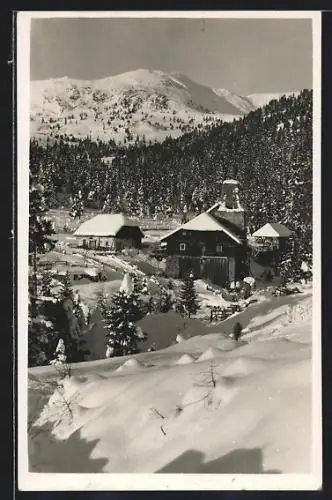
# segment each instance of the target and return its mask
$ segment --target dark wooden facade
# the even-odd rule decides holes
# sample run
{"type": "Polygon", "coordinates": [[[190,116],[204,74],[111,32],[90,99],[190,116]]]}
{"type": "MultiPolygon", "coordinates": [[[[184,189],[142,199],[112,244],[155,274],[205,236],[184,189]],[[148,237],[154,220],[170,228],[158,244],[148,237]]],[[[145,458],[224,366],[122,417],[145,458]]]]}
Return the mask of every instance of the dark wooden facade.
{"type": "Polygon", "coordinates": [[[167,253],[172,255],[177,254],[185,256],[233,256],[234,252],[234,247],[239,245],[226,234],[220,231],[194,231],[181,229],[167,238],[167,253]]]}
{"type": "Polygon", "coordinates": [[[205,279],[217,284],[222,285],[238,280],[248,275],[248,259],[246,231],[246,213],[239,200],[239,182],[233,179],[227,179],[223,181],[220,201],[204,212],[183,225],[176,231],[163,238],[162,242],[166,245],[166,272],[169,276],[181,278],[191,270],[195,277],[205,279]]]}
{"type": "Polygon", "coordinates": [[[195,278],[201,278],[210,281],[219,285],[223,285],[231,281],[243,278],[247,273],[246,258],[247,254],[245,242],[239,243],[222,231],[193,231],[181,229],[167,238],[166,261],[166,274],[171,277],[183,279],[185,275],[192,271],[195,278]]]}

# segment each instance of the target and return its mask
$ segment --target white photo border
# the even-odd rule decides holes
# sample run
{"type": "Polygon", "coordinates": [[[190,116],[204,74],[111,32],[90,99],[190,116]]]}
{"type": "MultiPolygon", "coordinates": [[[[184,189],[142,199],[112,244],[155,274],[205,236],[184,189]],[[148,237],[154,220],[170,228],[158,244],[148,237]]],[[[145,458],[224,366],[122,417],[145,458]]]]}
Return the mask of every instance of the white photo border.
{"type": "Polygon", "coordinates": [[[316,490],[322,487],[322,427],[321,348],[321,159],[321,12],[317,11],[142,11],[22,11],[17,13],[17,157],[17,255],[18,259],[17,270],[17,327],[18,331],[17,348],[18,392],[17,396],[18,414],[18,444],[17,448],[18,488],[25,491],[62,491],[81,490],[136,491],[215,490],[316,490]],[[30,77],[30,25],[32,19],[41,18],[202,18],[209,19],[226,18],[233,19],[238,18],[251,19],[266,18],[281,19],[311,19],[313,40],[313,292],[312,381],[313,393],[312,416],[312,474],[171,474],[67,474],[29,473],[28,462],[27,410],[28,385],[27,380],[28,368],[27,363],[28,291],[28,235],[29,213],[29,118],[30,112],[29,99],[30,77]]]}

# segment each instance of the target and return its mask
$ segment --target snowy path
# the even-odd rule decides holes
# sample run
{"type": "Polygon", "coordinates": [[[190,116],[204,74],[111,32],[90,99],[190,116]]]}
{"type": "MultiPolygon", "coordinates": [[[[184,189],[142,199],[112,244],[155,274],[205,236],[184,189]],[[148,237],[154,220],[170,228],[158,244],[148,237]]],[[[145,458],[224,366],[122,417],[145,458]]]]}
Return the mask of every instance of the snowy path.
{"type": "MultiPolygon", "coordinates": [[[[88,256],[89,260],[96,263],[101,264],[108,266],[113,269],[120,270],[124,272],[133,272],[141,276],[145,276],[145,274],[134,266],[130,264],[126,261],[114,255],[104,256],[94,255],[89,253],[88,256]]],[[[81,252],[77,250],[77,253],[81,253],[81,252]]]]}

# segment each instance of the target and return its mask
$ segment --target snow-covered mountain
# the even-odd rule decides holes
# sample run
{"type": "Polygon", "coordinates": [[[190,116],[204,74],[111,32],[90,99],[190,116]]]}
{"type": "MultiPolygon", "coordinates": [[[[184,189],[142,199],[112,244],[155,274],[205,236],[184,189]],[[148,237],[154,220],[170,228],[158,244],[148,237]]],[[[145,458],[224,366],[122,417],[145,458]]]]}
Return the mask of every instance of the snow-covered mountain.
{"type": "Polygon", "coordinates": [[[256,93],[248,95],[247,98],[252,104],[255,108],[259,108],[264,106],[273,100],[277,100],[281,98],[283,95],[287,97],[288,97],[292,95],[298,96],[300,92],[298,91],[297,92],[293,92],[271,93],[256,93]]]}
{"type": "Polygon", "coordinates": [[[234,105],[241,113],[242,114],[246,114],[252,111],[256,108],[255,104],[249,99],[251,98],[241,96],[231,92],[225,89],[213,89],[213,90],[218,96],[223,97],[234,105]]]}
{"type": "Polygon", "coordinates": [[[31,114],[31,136],[44,136],[65,134],[76,137],[90,136],[94,139],[112,140],[124,142],[133,142],[137,137],[149,140],[162,140],[168,136],[176,137],[197,127],[201,127],[216,120],[231,121],[255,109],[258,101],[266,99],[267,94],[255,94],[251,97],[242,97],[224,89],[214,89],[194,82],[184,75],[179,73],[168,74],[163,71],[141,69],[98,80],[88,81],[71,79],[67,77],[31,82],[30,110],[31,114]]]}

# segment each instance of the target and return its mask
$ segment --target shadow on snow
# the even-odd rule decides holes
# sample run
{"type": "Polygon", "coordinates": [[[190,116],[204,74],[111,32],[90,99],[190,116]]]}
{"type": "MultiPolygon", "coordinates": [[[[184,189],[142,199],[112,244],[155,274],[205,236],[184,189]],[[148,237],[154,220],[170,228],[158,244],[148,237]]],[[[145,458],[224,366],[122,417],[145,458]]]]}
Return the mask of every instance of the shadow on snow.
{"type": "Polygon", "coordinates": [[[237,449],[215,460],[204,462],[204,453],[196,450],[188,450],[168,464],[156,472],[158,473],[205,473],[228,474],[277,474],[282,472],[278,470],[264,470],[263,463],[263,457],[261,448],[254,448],[252,449],[237,449]]]}

